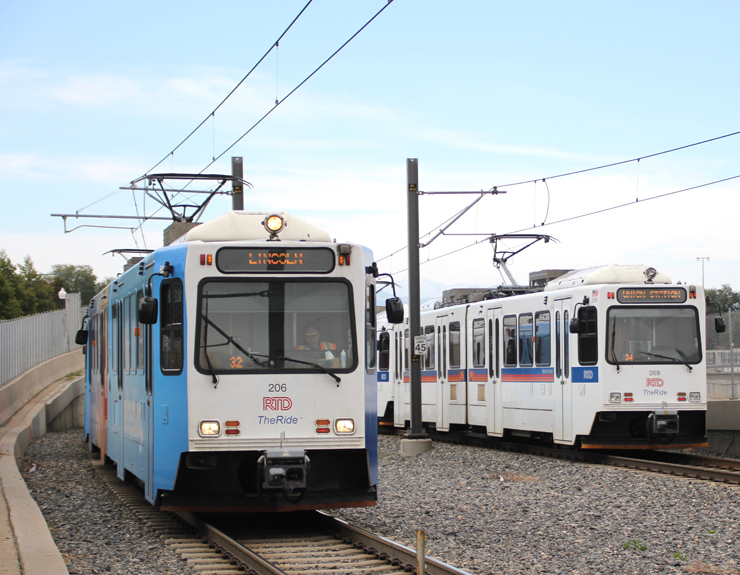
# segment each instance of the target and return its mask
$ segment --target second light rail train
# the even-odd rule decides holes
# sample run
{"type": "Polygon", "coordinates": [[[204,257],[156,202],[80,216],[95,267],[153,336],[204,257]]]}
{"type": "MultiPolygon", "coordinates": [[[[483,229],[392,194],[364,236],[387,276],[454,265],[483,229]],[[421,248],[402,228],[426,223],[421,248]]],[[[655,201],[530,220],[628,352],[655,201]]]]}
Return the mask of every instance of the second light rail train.
{"type": "Polygon", "coordinates": [[[705,299],[701,286],[674,284],[666,275],[644,266],[608,266],[572,271],[548,282],[542,290],[499,298],[494,290],[467,290],[461,298],[465,303],[443,302],[421,312],[421,334],[426,352],[414,358],[408,317],[403,325],[385,325],[379,333],[378,389],[380,424],[403,428],[409,426],[411,415],[410,362],[417,358],[421,365],[421,409],[423,426],[443,432],[457,429],[499,438],[524,437],[558,445],[584,448],[641,449],[667,447],[706,447],[707,388],[705,358],[705,299]]]}

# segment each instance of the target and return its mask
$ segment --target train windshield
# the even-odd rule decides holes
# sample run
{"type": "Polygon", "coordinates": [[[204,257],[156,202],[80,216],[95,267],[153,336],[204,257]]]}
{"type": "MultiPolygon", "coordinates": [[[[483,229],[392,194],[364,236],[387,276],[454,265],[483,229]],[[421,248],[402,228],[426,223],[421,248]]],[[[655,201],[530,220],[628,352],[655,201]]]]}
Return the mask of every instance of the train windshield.
{"type": "Polygon", "coordinates": [[[341,372],[354,369],[357,357],[352,306],[352,287],[344,280],[241,280],[209,280],[201,284],[199,292],[198,317],[195,360],[197,370],[207,374],[269,371],[278,372],[328,370],[341,372]]]}
{"type": "Polygon", "coordinates": [[[625,307],[613,307],[608,311],[607,322],[606,354],[608,362],[614,364],[638,363],[643,364],[668,364],[672,363],[691,364],[698,363],[702,360],[698,312],[694,307],[625,307]]]}

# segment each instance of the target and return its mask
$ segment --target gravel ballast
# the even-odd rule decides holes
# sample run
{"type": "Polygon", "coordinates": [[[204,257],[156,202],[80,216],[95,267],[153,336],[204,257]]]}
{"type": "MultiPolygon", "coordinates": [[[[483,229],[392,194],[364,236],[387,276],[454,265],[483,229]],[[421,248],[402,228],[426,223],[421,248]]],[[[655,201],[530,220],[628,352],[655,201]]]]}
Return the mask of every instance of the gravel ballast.
{"type": "MultiPolygon", "coordinates": [[[[413,458],[400,457],[398,437],[380,437],[379,454],[380,501],[376,507],[333,511],[333,515],[414,548],[417,529],[425,529],[427,553],[475,575],[547,573],[551,574],[740,573],[740,487],[476,448],[434,443],[432,450],[413,458]]],[[[189,567],[110,492],[92,466],[80,429],[48,434],[30,444],[21,469],[72,574],[116,573],[125,574],[193,574],[189,567]]]]}

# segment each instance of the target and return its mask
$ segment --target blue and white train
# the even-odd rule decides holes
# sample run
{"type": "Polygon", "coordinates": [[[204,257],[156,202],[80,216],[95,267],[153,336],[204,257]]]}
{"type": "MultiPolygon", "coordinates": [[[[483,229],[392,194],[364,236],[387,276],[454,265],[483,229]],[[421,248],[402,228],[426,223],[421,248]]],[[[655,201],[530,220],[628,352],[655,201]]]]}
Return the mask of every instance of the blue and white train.
{"type": "MultiPolygon", "coordinates": [[[[667,276],[645,266],[608,266],[569,272],[548,282],[541,290],[502,298],[495,290],[450,290],[465,303],[443,302],[421,312],[421,330],[426,339],[426,354],[422,356],[422,420],[425,426],[442,432],[456,429],[496,437],[523,436],[558,445],[585,448],[620,448],[699,447],[707,445],[706,424],[707,392],[705,358],[705,299],[701,286],[674,284],[667,276]]],[[[380,357],[378,375],[380,423],[402,428],[410,423],[409,361],[410,337],[407,319],[404,325],[384,325],[379,333],[380,357]]]]}
{"type": "Polygon", "coordinates": [[[87,343],[86,437],[90,448],[116,467],[118,478],[134,477],[143,484],[147,501],[166,510],[207,511],[284,511],[376,505],[377,495],[377,450],[375,265],[371,251],[359,245],[333,242],[326,232],[287,213],[252,213],[235,210],[191,229],[173,244],[153,251],[95,296],[89,307],[88,328],[77,335],[87,343]]]}

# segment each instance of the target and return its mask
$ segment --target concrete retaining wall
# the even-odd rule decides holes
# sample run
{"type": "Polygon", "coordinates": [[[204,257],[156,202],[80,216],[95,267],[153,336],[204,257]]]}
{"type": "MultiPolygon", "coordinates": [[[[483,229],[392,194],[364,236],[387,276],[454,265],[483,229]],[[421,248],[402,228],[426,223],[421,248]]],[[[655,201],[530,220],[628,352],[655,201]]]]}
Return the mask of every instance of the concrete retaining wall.
{"type": "Polygon", "coordinates": [[[85,358],[80,349],[57,357],[46,361],[29,370],[0,388],[0,425],[4,425],[13,415],[30,402],[32,398],[53,382],[71,373],[85,370],[85,358]]]}

